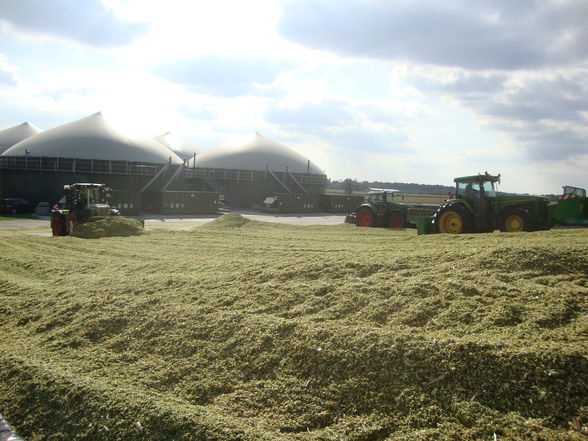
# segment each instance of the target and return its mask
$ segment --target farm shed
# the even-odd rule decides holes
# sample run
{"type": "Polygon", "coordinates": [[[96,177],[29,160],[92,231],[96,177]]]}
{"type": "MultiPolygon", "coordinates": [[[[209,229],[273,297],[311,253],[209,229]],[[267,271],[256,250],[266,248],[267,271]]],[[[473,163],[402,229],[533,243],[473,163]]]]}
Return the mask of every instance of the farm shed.
{"type": "Polygon", "coordinates": [[[41,132],[41,129],[27,122],[23,123],[0,131],[0,153],[1,153],[23,140],[28,138],[41,132]]]}
{"type": "Polygon", "coordinates": [[[293,149],[256,133],[246,142],[239,144],[223,144],[205,151],[188,162],[186,178],[192,185],[197,186],[199,181],[204,183],[213,190],[221,194],[226,202],[235,207],[249,207],[260,205],[267,196],[278,193],[297,195],[314,195],[325,194],[326,175],[320,167],[293,149]]]}

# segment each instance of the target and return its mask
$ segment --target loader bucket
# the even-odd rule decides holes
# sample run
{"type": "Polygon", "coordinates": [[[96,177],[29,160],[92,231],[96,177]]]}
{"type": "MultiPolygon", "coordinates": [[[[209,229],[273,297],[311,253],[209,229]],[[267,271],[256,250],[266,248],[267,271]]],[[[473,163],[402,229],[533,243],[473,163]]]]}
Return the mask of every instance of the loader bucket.
{"type": "Polygon", "coordinates": [[[435,232],[431,217],[419,216],[416,218],[417,234],[418,235],[428,234],[432,234],[435,232]]]}
{"type": "Polygon", "coordinates": [[[553,217],[556,224],[563,225],[575,225],[588,226],[588,198],[576,196],[568,197],[563,196],[556,205],[553,213],[553,217]]]}

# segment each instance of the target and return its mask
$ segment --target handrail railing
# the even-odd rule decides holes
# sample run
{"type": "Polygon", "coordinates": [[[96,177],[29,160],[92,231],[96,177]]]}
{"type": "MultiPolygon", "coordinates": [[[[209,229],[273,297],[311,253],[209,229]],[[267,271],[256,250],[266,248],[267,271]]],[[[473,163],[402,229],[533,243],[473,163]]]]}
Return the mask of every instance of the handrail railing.
{"type": "Polygon", "coordinates": [[[14,156],[0,156],[0,169],[11,170],[23,170],[57,172],[73,172],[96,173],[118,174],[129,175],[143,175],[152,176],[157,174],[167,164],[163,163],[156,163],[132,161],[101,160],[91,159],[48,157],[14,156]]]}
{"type": "MultiPolygon", "coordinates": [[[[132,175],[155,176],[168,163],[156,163],[133,161],[104,160],[54,157],[12,156],[0,156],[0,169],[11,170],[22,170],[56,172],[75,172],[132,175]]],[[[210,177],[220,181],[232,180],[253,182],[255,170],[248,169],[193,168],[183,167],[184,177],[197,177],[201,178],[210,177]]],[[[320,175],[304,173],[295,173],[289,172],[300,185],[323,185],[327,183],[327,175],[320,175]]]]}

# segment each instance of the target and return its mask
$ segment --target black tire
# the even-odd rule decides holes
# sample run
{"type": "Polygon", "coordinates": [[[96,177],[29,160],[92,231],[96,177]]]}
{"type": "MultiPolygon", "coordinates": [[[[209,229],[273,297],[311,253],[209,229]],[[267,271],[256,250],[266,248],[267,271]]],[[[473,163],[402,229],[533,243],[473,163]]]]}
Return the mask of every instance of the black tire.
{"type": "Polygon", "coordinates": [[[510,208],[503,211],[499,217],[497,225],[501,232],[511,232],[532,231],[532,226],[528,212],[522,208],[510,208]]]}
{"type": "Polygon", "coordinates": [[[375,226],[376,216],[374,212],[370,208],[364,207],[357,210],[356,221],[356,226],[363,227],[371,227],[375,226]]]}
{"type": "Polygon", "coordinates": [[[449,205],[443,206],[435,213],[433,221],[435,225],[435,228],[438,233],[457,234],[470,233],[474,231],[474,223],[472,215],[466,208],[459,204],[453,204],[449,205]]]}

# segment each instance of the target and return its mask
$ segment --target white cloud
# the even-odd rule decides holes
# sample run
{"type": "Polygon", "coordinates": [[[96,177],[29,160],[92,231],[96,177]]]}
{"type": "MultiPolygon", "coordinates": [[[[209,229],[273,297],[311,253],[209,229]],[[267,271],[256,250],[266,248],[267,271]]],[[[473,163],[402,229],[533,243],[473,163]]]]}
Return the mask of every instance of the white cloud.
{"type": "Polygon", "coordinates": [[[4,57],[0,54],[0,86],[16,86],[18,83],[18,78],[15,72],[14,67],[10,65],[5,61],[4,57]]]}
{"type": "Polygon", "coordinates": [[[588,14],[588,3],[575,1],[538,1],[530,0],[489,2],[465,0],[448,0],[441,3],[436,0],[383,2],[374,0],[350,0],[343,3],[335,0],[298,0],[286,2],[279,28],[280,32],[291,40],[307,46],[347,55],[393,60],[406,60],[411,62],[472,69],[498,69],[509,70],[568,64],[588,59],[588,29],[585,25],[588,14]]]}
{"type": "Polygon", "coordinates": [[[90,46],[109,48],[127,44],[146,32],[147,28],[146,23],[126,22],[119,20],[111,10],[104,7],[100,0],[85,0],[81,2],[69,0],[19,0],[0,2],[0,19],[10,24],[12,28],[22,33],[68,40],[90,46]]]}
{"type": "Polygon", "coordinates": [[[120,18],[130,20],[144,20],[150,23],[149,33],[128,47],[121,49],[122,56],[127,60],[147,66],[154,65],[179,59],[191,59],[207,53],[222,54],[239,54],[263,57],[272,57],[285,60],[295,57],[301,52],[296,45],[280,37],[275,28],[280,12],[276,0],[252,0],[248,1],[232,0],[201,1],[185,0],[111,0],[107,3],[112,6],[120,18]]]}
{"type": "Polygon", "coordinates": [[[543,72],[491,73],[486,74],[458,71],[451,80],[437,81],[433,78],[415,74],[410,81],[422,90],[451,97],[460,105],[474,112],[487,127],[505,132],[517,142],[517,148],[524,153],[527,159],[537,161],[564,158],[574,161],[586,154],[588,143],[588,132],[586,128],[586,112],[588,112],[588,83],[587,70],[578,68],[543,72]]]}
{"type": "Polygon", "coordinates": [[[270,85],[281,71],[291,68],[290,64],[268,58],[245,55],[226,55],[206,54],[196,58],[175,60],[157,66],[152,70],[168,80],[192,87],[199,91],[215,95],[233,97],[254,94],[264,94],[264,90],[259,86],[270,85]]]}

